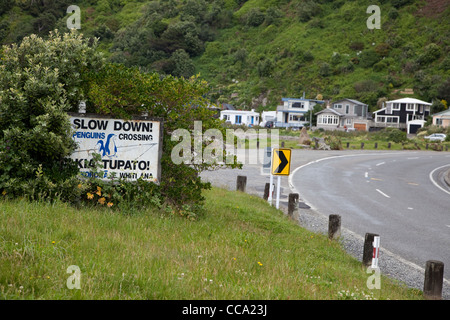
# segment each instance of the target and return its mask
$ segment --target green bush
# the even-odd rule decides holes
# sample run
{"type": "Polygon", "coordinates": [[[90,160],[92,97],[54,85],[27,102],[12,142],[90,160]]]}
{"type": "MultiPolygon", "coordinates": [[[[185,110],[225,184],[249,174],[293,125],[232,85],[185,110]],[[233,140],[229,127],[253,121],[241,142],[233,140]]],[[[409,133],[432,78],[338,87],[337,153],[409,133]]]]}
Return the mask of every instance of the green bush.
{"type": "Polygon", "coordinates": [[[407,141],[407,136],[406,132],[396,128],[386,128],[376,133],[376,139],[393,142],[396,143],[401,143],[407,141]]]}
{"type": "Polygon", "coordinates": [[[265,14],[258,8],[252,8],[245,16],[245,24],[248,26],[252,27],[256,27],[262,24],[265,20],[265,14]]]}
{"type": "Polygon", "coordinates": [[[67,112],[78,106],[78,102],[84,97],[83,86],[84,77],[88,71],[96,71],[102,66],[102,56],[95,50],[96,42],[91,45],[79,35],[74,32],[62,35],[57,32],[51,32],[47,41],[34,35],[24,38],[20,45],[4,46],[0,64],[0,189],[11,197],[20,196],[34,197],[39,194],[41,198],[62,198],[73,199],[72,187],[76,182],[77,169],[68,158],[75,148],[67,112]]]}

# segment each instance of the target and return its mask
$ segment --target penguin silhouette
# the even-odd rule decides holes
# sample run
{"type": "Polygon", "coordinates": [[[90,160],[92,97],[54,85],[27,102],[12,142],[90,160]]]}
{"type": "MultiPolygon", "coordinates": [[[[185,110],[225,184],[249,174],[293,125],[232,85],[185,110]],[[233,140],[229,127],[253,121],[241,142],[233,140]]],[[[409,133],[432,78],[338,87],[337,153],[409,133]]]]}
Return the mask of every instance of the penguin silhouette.
{"type": "Polygon", "coordinates": [[[111,157],[115,156],[117,152],[117,147],[114,140],[115,134],[109,134],[106,139],[106,143],[103,143],[103,140],[98,140],[97,145],[99,145],[99,149],[98,150],[102,155],[102,157],[106,156],[111,157]],[[113,152],[111,152],[111,149],[113,149],[113,152]]]}

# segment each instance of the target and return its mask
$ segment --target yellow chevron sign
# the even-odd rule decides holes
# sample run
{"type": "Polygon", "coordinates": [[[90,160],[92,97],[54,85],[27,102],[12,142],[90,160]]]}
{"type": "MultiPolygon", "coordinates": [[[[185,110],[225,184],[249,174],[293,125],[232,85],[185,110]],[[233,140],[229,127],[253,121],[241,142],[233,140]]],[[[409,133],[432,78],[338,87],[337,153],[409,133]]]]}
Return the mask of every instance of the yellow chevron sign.
{"type": "Polygon", "coordinates": [[[282,149],[274,148],[272,154],[272,164],[271,171],[272,175],[290,175],[290,171],[291,149],[282,149]]]}

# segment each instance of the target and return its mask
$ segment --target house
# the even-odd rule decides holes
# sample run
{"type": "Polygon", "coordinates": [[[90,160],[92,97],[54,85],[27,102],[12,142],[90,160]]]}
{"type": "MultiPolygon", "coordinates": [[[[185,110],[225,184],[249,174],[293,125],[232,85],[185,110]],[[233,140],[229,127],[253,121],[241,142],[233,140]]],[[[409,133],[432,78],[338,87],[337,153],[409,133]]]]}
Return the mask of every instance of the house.
{"type": "Polygon", "coordinates": [[[437,126],[441,126],[445,128],[449,128],[450,126],[450,109],[448,109],[443,111],[432,115],[433,119],[432,124],[437,126]]]}
{"type": "Polygon", "coordinates": [[[425,124],[427,118],[430,114],[430,109],[431,103],[430,103],[413,98],[404,98],[385,102],[385,107],[373,113],[374,120],[373,127],[378,128],[393,127],[406,130],[408,134],[416,133],[418,129],[422,128],[425,124]]]}
{"type": "Polygon", "coordinates": [[[279,105],[277,108],[277,118],[275,123],[275,127],[292,128],[300,128],[306,125],[309,125],[309,121],[306,120],[306,116],[308,112],[312,112],[313,107],[317,104],[322,104],[325,102],[321,100],[308,99],[304,98],[282,98],[283,105],[279,105]]]}
{"type": "Polygon", "coordinates": [[[328,130],[341,130],[352,129],[362,131],[368,131],[371,121],[368,110],[368,105],[356,100],[346,98],[334,102],[325,109],[314,114],[317,115],[317,128],[322,128],[328,130]]]}
{"type": "Polygon", "coordinates": [[[275,122],[277,117],[277,112],[275,111],[263,111],[261,114],[261,119],[260,126],[264,127],[267,122],[267,121],[271,121],[275,122]]]}
{"type": "Polygon", "coordinates": [[[224,119],[227,123],[239,125],[246,125],[250,127],[254,125],[258,125],[260,121],[259,122],[260,117],[259,113],[254,111],[254,109],[250,110],[252,111],[244,110],[222,110],[220,113],[220,119],[224,119]]]}

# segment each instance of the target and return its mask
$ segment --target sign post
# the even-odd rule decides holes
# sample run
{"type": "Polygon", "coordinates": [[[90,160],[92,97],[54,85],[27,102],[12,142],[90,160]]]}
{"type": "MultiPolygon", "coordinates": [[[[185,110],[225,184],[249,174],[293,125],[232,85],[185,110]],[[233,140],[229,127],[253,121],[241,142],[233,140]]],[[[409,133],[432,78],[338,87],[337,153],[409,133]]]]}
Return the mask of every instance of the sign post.
{"type": "Polygon", "coordinates": [[[281,186],[281,176],[288,176],[290,173],[290,169],[291,149],[272,148],[271,174],[271,180],[274,175],[278,176],[277,181],[278,185],[277,187],[277,191],[276,208],[279,209],[280,192],[281,186]]]}
{"type": "Polygon", "coordinates": [[[380,237],[378,236],[374,236],[373,247],[373,252],[372,263],[371,268],[375,269],[378,268],[378,262],[380,243],[380,237]]]}

